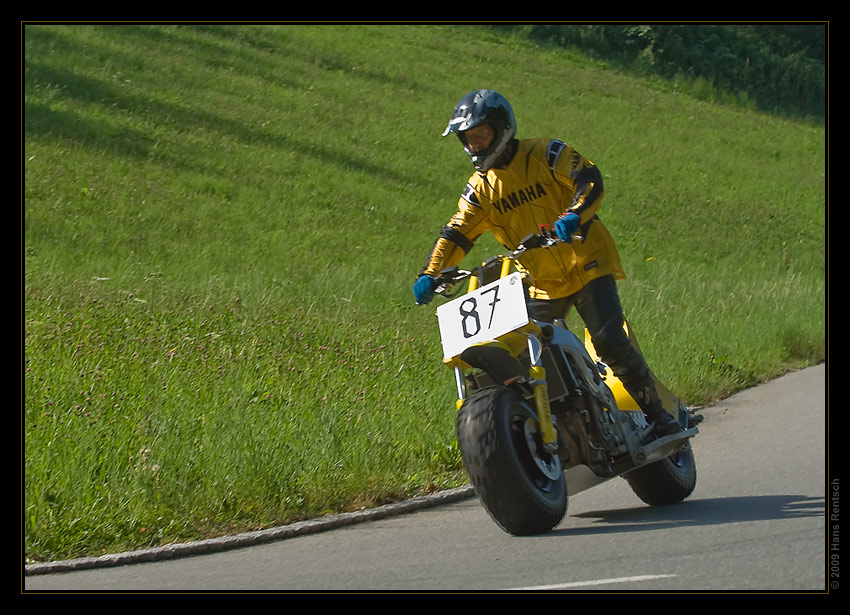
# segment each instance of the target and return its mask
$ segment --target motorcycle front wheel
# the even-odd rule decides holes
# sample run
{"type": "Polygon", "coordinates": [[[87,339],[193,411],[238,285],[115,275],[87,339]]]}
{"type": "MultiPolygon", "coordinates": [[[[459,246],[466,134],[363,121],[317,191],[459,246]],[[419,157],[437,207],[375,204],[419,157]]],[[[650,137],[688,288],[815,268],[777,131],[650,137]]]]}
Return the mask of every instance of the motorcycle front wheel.
{"type": "Polygon", "coordinates": [[[546,450],[543,446],[535,409],[517,391],[504,387],[491,387],[477,392],[464,402],[457,419],[458,441],[465,467],[480,501],[491,517],[504,531],[513,535],[532,535],[548,532],[560,523],[566,513],[567,501],[566,483],[558,454],[546,450]]]}

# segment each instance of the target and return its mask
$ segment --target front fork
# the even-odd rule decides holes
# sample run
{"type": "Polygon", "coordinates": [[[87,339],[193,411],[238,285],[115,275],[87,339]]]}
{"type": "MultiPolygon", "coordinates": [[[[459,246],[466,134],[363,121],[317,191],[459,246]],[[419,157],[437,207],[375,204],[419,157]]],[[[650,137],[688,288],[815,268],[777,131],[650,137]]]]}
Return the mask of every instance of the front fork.
{"type": "Polygon", "coordinates": [[[529,379],[534,395],[539,424],[542,436],[543,445],[553,452],[557,447],[557,434],[552,419],[545,369],[542,364],[542,345],[539,339],[533,334],[528,334],[528,348],[531,365],[529,372],[529,379]]]}
{"type": "MultiPolygon", "coordinates": [[[[547,385],[545,369],[542,364],[542,344],[535,334],[528,333],[528,350],[531,363],[528,381],[532,388],[543,444],[548,450],[553,451],[557,449],[557,433],[553,423],[547,385]]],[[[458,397],[456,405],[459,411],[466,397],[466,390],[463,369],[458,365],[454,365],[454,371],[458,397]]]]}

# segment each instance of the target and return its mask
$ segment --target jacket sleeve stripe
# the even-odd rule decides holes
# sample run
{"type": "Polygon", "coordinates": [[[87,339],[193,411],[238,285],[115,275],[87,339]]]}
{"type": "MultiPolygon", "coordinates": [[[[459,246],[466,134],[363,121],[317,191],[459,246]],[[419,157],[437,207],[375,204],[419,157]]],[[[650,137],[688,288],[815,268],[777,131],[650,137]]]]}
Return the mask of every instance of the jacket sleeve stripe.
{"type": "Polygon", "coordinates": [[[467,254],[472,248],[475,243],[466,237],[459,231],[451,227],[447,226],[442,229],[440,234],[440,238],[443,238],[457,245],[467,254]]]}
{"type": "Polygon", "coordinates": [[[603,186],[601,174],[596,166],[583,167],[580,171],[573,172],[573,177],[576,182],[575,199],[570,209],[580,214],[591,207],[601,196],[603,192],[603,186]],[[583,200],[580,206],[573,208],[582,198],[583,196],[583,200]]]}

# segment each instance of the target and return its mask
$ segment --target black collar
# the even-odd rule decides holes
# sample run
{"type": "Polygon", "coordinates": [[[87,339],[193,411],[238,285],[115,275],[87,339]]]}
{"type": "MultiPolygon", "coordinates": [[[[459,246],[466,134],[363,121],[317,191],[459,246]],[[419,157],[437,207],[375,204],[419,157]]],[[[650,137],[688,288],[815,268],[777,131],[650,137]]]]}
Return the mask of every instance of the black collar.
{"type": "Polygon", "coordinates": [[[505,169],[509,166],[518,150],[518,140],[514,137],[508,144],[500,158],[494,163],[492,168],[505,169]]]}

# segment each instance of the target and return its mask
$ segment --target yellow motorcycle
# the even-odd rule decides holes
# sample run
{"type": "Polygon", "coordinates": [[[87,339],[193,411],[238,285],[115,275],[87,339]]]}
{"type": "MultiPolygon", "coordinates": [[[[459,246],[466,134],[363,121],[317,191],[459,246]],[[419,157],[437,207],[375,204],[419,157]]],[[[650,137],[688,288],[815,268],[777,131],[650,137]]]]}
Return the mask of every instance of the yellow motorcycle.
{"type": "MultiPolygon", "coordinates": [[[[686,406],[655,378],[665,409],[685,426],[685,431],[660,438],[654,436],[645,416],[608,367],[600,361],[586,332],[584,344],[560,321],[545,323],[530,318],[527,307],[527,285],[522,273],[513,270],[512,263],[529,249],[546,249],[559,240],[546,234],[527,236],[515,251],[491,258],[470,272],[452,268],[441,272],[435,291],[449,300],[436,308],[445,364],[454,371],[458,397],[457,434],[463,461],[479,500],[497,525],[512,535],[531,535],[549,532],[563,520],[570,496],[622,475],[640,499],[651,505],[673,504],[689,497],[696,485],[696,467],[690,439],[698,433],[699,416],[690,414],[686,406]],[[466,292],[459,297],[454,288],[466,280],[466,292]]],[[[623,324],[633,344],[638,345],[627,325],[623,324]]]]}

